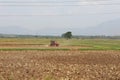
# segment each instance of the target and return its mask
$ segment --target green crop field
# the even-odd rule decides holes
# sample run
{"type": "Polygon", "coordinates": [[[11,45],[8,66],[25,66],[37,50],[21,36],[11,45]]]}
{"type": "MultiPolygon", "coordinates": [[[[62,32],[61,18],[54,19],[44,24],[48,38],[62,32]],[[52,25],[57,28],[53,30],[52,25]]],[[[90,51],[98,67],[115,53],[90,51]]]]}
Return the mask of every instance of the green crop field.
{"type": "Polygon", "coordinates": [[[79,50],[120,50],[120,40],[116,39],[72,39],[68,40],[64,39],[52,39],[48,38],[50,39],[40,38],[0,38],[0,50],[61,50],[59,49],[64,50],[76,49],[79,50]],[[60,45],[59,47],[50,47],[49,45],[51,40],[53,40],[57,41],[60,45]]]}

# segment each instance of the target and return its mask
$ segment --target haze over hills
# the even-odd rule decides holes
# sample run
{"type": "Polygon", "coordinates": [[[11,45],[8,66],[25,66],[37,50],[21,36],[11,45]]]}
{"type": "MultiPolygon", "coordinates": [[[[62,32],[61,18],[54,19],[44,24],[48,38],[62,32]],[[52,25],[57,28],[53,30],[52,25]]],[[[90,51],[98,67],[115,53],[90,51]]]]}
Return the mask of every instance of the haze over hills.
{"type": "Polygon", "coordinates": [[[79,35],[94,35],[92,36],[99,35],[114,36],[119,36],[120,34],[120,19],[116,19],[118,20],[113,20],[105,22],[93,27],[82,28],[78,27],[80,28],[74,28],[74,27],[67,29],[69,28],[56,28],[58,27],[54,28],[45,28],[42,30],[37,29],[39,30],[35,31],[39,33],[37,34],[40,34],[40,32],[46,34],[44,33],[49,34],[49,33],[52,34],[57,34],[61,35],[63,33],[67,31],[71,31],[74,33],[72,34],[79,35]]]}
{"type": "Polygon", "coordinates": [[[28,34],[29,31],[30,33],[30,31],[20,26],[3,26],[5,27],[0,27],[0,33],[3,34],[28,34]]]}
{"type": "Polygon", "coordinates": [[[77,35],[78,32],[83,35],[103,35],[112,36],[116,36],[120,35],[120,19],[116,19],[118,20],[114,20],[106,22],[103,23],[93,27],[87,28],[80,30],[76,30],[75,34],[76,33],[77,35]]]}
{"type": "Polygon", "coordinates": [[[70,29],[64,28],[57,28],[59,27],[54,28],[50,27],[51,28],[46,28],[40,29],[30,30],[20,26],[21,27],[17,26],[12,26],[4,27],[0,27],[0,33],[3,34],[29,34],[33,35],[31,34],[36,35],[36,34],[39,35],[60,35],[65,32],[68,31],[72,31],[74,35],[94,35],[92,36],[96,35],[100,35],[115,36],[119,36],[120,34],[120,19],[116,19],[118,20],[114,20],[106,22],[103,23],[93,27],[83,28],[85,29],[77,28],[68,28],[70,29]]]}

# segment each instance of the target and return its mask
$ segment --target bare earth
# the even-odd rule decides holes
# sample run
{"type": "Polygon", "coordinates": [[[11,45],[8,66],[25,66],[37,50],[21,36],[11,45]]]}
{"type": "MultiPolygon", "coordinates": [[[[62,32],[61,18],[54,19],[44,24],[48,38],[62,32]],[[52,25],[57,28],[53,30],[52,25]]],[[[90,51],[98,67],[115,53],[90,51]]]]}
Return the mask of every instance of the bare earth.
{"type": "Polygon", "coordinates": [[[120,80],[120,51],[71,51],[32,51],[28,50],[30,51],[0,51],[0,80],[120,80]]]}

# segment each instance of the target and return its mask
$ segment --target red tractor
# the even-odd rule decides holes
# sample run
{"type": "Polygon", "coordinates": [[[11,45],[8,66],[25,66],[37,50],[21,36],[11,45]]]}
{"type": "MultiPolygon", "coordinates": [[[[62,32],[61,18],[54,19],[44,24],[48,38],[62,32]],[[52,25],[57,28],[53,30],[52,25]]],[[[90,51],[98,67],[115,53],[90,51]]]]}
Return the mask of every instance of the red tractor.
{"type": "Polygon", "coordinates": [[[58,47],[60,45],[55,41],[51,41],[50,46],[53,46],[58,47]]]}

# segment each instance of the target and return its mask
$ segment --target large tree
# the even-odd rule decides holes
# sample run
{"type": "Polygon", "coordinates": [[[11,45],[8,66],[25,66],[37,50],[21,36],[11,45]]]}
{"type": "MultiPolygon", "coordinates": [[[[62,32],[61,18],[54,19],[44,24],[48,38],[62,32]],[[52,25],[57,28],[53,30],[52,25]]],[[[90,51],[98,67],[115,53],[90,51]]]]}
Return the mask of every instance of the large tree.
{"type": "Polygon", "coordinates": [[[63,34],[62,33],[62,37],[66,38],[67,39],[71,39],[72,37],[72,32],[69,31],[67,32],[63,34]]]}

